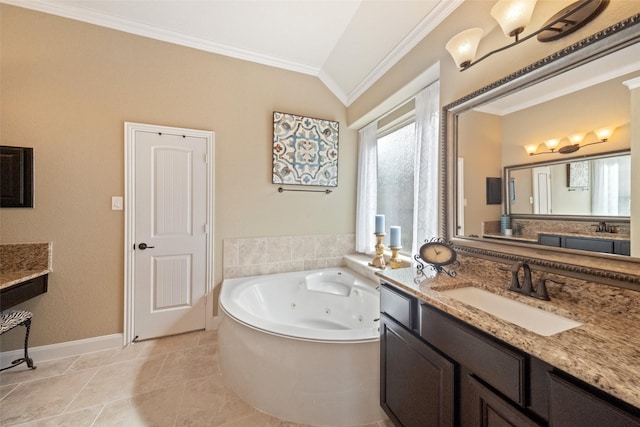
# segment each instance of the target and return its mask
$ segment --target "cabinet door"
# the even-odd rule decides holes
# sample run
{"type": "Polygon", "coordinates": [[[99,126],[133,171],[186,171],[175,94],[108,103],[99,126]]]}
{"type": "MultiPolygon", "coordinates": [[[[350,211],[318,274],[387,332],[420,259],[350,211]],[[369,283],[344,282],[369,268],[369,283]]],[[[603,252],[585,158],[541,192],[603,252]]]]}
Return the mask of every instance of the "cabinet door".
{"type": "Polygon", "coordinates": [[[454,364],[439,354],[389,318],[383,315],[381,319],[381,405],[396,426],[414,427],[437,426],[454,426],[454,364]]]}
{"type": "Polygon", "coordinates": [[[626,412],[592,393],[558,376],[551,374],[550,412],[549,422],[551,427],[601,427],[605,426],[626,427],[640,427],[640,419],[637,415],[626,412]]]}
{"type": "Polygon", "coordinates": [[[465,414],[464,418],[470,420],[471,426],[476,427],[533,427],[541,425],[528,417],[515,407],[498,395],[494,393],[472,376],[467,377],[470,384],[471,393],[470,398],[471,404],[465,407],[472,412],[469,414],[465,414]]]}

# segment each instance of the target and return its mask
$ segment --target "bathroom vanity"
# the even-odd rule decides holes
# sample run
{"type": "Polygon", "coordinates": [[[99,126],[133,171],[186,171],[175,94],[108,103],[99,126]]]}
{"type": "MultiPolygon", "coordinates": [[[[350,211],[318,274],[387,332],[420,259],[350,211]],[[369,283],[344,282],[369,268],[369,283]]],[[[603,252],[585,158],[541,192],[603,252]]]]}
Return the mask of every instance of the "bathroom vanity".
{"type": "Polygon", "coordinates": [[[19,244],[0,244],[0,311],[11,307],[47,292],[48,288],[48,274],[52,271],[51,264],[51,243],[23,243],[19,244]]]}
{"type": "MultiPolygon", "coordinates": [[[[558,311],[584,321],[583,325],[549,336],[543,336],[497,318],[447,296],[442,291],[459,287],[483,285],[462,277],[452,278],[440,275],[415,282],[416,272],[411,269],[378,272],[381,282],[381,405],[395,425],[400,426],[611,426],[640,426],[640,393],[637,340],[627,334],[626,325],[604,314],[601,319],[578,306],[569,309],[562,303],[532,301],[532,305],[558,311]]],[[[504,292],[493,285],[483,287],[494,292],[504,292]]],[[[526,297],[516,295],[517,299],[527,304],[526,297]]]]}

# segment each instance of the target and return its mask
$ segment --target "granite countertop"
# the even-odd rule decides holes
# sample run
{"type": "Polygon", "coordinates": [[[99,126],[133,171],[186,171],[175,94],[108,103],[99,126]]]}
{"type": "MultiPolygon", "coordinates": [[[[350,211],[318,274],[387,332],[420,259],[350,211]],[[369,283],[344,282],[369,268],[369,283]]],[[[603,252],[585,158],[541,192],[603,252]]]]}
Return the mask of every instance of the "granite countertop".
{"type": "Polygon", "coordinates": [[[38,270],[24,270],[20,271],[0,272],[0,290],[6,289],[32,279],[51,273],[50,269],[38,270]]]}
{"type": "Polygon", "coordinates": [[[511,345],[572,375],[636,407],[640,407],[640,335],[637,330],[640,319],[640,297],[628,297],[627,291],[603,285],[586,289],[577,297],[578,303],[554,297],[550,289],[551,301],[542,301],[507,291],[508,283],[489,283],[471,275],[459,274],[454,278],[441,274],[434,277],[415,279],[417,275],[414,268],[378,271],[376,275],[394,285],[416,296],[420,299],[511,345]],[[583,325],[548,337],[542,336],[510,323],[444,295],[440,291],[470,285],[475,286],[583,323],[583,325]]]}

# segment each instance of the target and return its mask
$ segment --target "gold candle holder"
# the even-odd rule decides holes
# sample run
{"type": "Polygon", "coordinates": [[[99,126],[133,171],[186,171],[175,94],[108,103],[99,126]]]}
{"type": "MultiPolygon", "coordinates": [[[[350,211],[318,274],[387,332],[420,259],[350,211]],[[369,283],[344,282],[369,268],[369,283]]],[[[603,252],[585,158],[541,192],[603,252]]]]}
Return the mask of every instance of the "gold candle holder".
{"type": "Polygon", "coordinates": [[[386,233],[375,233],[376,238],[377,242],[375,248],[376,254],[372,261],[369,265],[377,268],[384,269],[386,268],[386,265],[384,257],[384,248],[383,239],[386,233]]]}
{"type": "Polygon", "coordinates": [[[390,247],[391,253],[391,257],[389,261],[389,264],[392,269],[396,269],[401,267],[401,260],[398,256],[398,252],[403,247],[399,246],[397,247],[390,247]]]}

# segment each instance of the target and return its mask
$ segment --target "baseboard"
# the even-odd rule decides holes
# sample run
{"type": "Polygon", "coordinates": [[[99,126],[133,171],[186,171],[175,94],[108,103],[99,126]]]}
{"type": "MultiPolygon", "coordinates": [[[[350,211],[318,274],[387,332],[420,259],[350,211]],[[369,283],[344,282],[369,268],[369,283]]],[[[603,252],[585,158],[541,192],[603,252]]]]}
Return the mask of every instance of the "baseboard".
{"type": "MultiPolygon", "coordinates": [[[[122,348],[123,344],[123,333],[108,335],[79,340],[35,347],[29,347],[29,356],[33,359],[36,364],[43,361],[51,360],[103,350],[114,348],[122,348]]],[[[23,357],[24,349],[0,352],[0,366],[4,367],[9,365],[12,361],[23,357]]]]}

